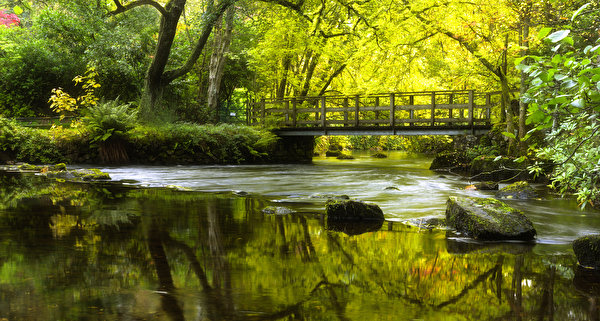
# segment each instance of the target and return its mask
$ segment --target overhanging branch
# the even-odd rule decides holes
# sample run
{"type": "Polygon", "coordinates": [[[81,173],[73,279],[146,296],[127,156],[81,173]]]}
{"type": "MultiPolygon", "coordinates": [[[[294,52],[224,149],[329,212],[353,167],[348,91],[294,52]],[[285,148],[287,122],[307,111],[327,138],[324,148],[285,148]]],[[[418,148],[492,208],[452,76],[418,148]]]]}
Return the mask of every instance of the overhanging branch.
{"type": "Polygon", "coordinates": [[[113,0],[117,8],[113,11],[109,12],[109,15],[116,15],[127,11],[140,6],[148,5],[153,7],[160,12],[163,16],[167,15],[166,9],[159,3],[155,1],[151,0],[139,0],[123,5],[120,0],[113,0]]]}

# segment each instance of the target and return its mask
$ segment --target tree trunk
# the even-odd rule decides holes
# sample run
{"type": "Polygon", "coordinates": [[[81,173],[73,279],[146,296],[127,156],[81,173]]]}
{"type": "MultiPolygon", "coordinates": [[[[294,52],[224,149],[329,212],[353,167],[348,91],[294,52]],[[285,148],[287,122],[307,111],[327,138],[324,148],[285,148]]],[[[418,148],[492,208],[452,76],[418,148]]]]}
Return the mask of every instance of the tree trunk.
{"type": "Polygon", "coordinates": [[[233,26],[233,19],[235,15],[235,7],[231,6],[226,12],[225,21],[225,29],[222,25],[222,19],[219,19],[216,23],[214,28],[215,30],[214,46],[209,65],[209,81],[207,93],[207,105],[209,112],[211,112],[215,123],[219,121],[219,97],[221,82],[224,72],[225,63],[226,59],[225,55],[229,50],[233,26]]]}
{"type": "MultiPolygon", "coordinates": [[[[508,70],[507,53],[507,49],[505,49],[503,55],[502,65],[498,73],[500,78],[502,94],[501,94],[504,105],[506,109],[506,132],[510,134],[515,134],[514,122],[514,114],[511,102],[510,95],[510,87],[509,87],[507,74],[508,70]]],[[[508,141],[509,141],[507,153],[509,155],[514,152],[515,143],[515,139],[512,137],[508,137],[508,141]]],[[[505,48],[508,48],[508,35],[506,35],[505,40],[505,48]]]]}
{"type": "Polygon", "coordinates": [[[163,83],[163,76],[171,51],[175,36],[177,32],[177,25],[186,3],[186,0],[171,0],[165,7],[166,13],[162,15],[161,19],[157,44],[154,56],[146,75],[144,90],[141,102],[141,118],[149,118],[160,106],[160,101],[165,87],[168,83],[163,83]]]}
{"type": "Polygon", "coordinates": [[[308,62],[308,67],[306,71],[306,74],[302,89],[300,93],[300,97],[304,97],[308,95],[310,88],[310,86],[311,80],[314,74],[314,72],[319,61],[320,55],[321,54],[317,53],[316,54],[312,56],[309,63],[308,62]]]}
{"type": "Polygon", "coordinates": [[[292,59],[291,58],[287,53],[285,57],[284,57],[282,62],[283,74],[282,78],[278,86],[276,94],[276,98],[281,101],[285,96],[287,84],[288,74],[289,70],[291,66],[292,59]]]}
{"type": "MultiPolygon", "coordinates": [[[[526,130],[526,117],[527,105],[522,99],[525,94],[527,90],[527,75],[521,70],[520,81],[520,88],[519,111],[519,131],[518,135],[519,141],[519,147],[520,153],[524,155],[526,152],[526,144],[524,141],[526,130]]],[[[520,45],[522,49],[519,56],[523,57],[528,54],[529,41],[530,13],[527,8],[527,12],[524,12],[521,18],[522,26],[522,32],[520,41],[520,45]]],[[[529,1],[527,3],[530,7],[532,2],[529,1]]]]}

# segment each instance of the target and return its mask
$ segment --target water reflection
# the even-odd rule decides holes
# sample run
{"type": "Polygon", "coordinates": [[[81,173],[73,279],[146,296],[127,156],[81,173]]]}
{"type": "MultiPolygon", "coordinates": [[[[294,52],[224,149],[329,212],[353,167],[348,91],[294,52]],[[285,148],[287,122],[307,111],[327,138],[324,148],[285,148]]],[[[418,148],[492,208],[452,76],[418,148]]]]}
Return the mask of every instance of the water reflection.
{"type": "Polygon", "coordinates": [[[321,220],[321,211],[307,211],[301,203],[291,215],[268,215],[260,211],[270,202],[257,196],[238,197],[231,193],[196,193],[162,188],[144,189],[109,184],[87,185],[44,181],[40,177],[0,176],[0,319],[17,320],[121,320],[126,319],[181,320],[461,320],[598,320],[597,293],[590,277],[575,270],[574,256],[567,254],[539,254],[528,245],[513,243],[481,244],[447,238],[444,231],[419,229],[396,222],[367,233],[340,232],[321,220]]]}

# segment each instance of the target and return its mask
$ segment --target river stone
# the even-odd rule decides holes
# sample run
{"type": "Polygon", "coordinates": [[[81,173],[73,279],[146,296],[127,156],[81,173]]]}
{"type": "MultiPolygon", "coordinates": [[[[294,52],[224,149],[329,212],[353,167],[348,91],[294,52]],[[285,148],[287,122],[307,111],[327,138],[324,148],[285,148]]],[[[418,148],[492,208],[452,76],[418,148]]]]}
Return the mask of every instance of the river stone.
{"type": "Polygon", "coordinates": [[[489,198],[461,197],[450,197],[447,202],[446,217],[447,224],[461,233],[478,240],[530,240],[534,239],[536,232],[531,221],[520,211],[510,207],[500,201],[489,198]]]}
{"type": "Polygon", "coordinates": [[[499,190],[496,195],[498,198],[511,199],[534,199],[539,197],[536,191],[530,186],[528,182],[524,181],[519,181],[505,187],[499,190]]]}
{"type": "Polygon", "coordinates": [[[384,220],[384,216],[382,210],[376,204],[369,204],[362,202],[350,200],[328,200],[326,203],[326,208],[327,220],[352,220],[356,221],[369,220],[384,220]]]}
{"type": "Polygon", "coordinates": [[[589,235],[581,237],[572,242],[573,249],[578,261],[579,265],[587,268],[600,269],[600,234],[593,235],[589,235]]]}
{"type": "Polygon", "coordinates": [[[432,170],[436,170],[453,169],[464,170],[466,167],[469,161],[468,157],[463,153],[459,152],[443,152],[436,155],[433,159],[429,169],[432,170]]]}
{"type": "Polygon", "coordinates": [[[294,213],[295,212],[291,209],[286,207],[270,206],[268,206],[262,210],[263,213],[268,214],[282,215],[286,215],[294,213]]]}

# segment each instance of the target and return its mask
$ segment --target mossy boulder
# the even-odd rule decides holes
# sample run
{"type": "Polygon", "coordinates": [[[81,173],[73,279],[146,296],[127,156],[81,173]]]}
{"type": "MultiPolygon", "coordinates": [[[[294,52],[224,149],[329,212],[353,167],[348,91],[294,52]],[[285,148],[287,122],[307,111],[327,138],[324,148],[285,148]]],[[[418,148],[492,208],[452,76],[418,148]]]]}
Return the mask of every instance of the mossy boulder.
{"type": "Polygon", "coordinates": [[[462,152],[443,152],[436,155],[432,161],[429,170],[438,170],[451,169],[464,170],[467,168],[469,161],[468,157],[462,152]]]}
{"type": "Polygon", "coordinates": [[[376,204],[368,204],[363,202],[350,200],[328,200],[326,203],[326,210],[327,220],[348,220],[352,221],[375,220],[384,221],[384,216],[382,210],[376,204]]]}
{"type": "Polygon", "coordinates": [[[389,157],[384,153],[380,152],[378,152],[370,156],[373,158],[385,158],[389,157]]]}
{"type": "Polygon", "coordinates": [[[535,238],[536,232],[531,221],[520,211],[515,209],[496,199],[468,197],[450,197],[447,202],[446,217],[446,222],[448,226],[453,228],[460,233],[478,240],[520,240],[527,241],[535,238]]]}
{"type": "Polygon", "coordinates": [[[528,182],[524,181],[519,181],[505,187],[499,190],[496,195],[498,198],[509,199],[534,199],[539,197],[538,193],[532,188],[528,182]]]}
{"type": "Polygon", "coordinates": [[[587,268],[600,269],[600,234],[593,235],[589,235],[581,237],[572,242],[573,249],[579,264],[580,265],[587,268]]]}

